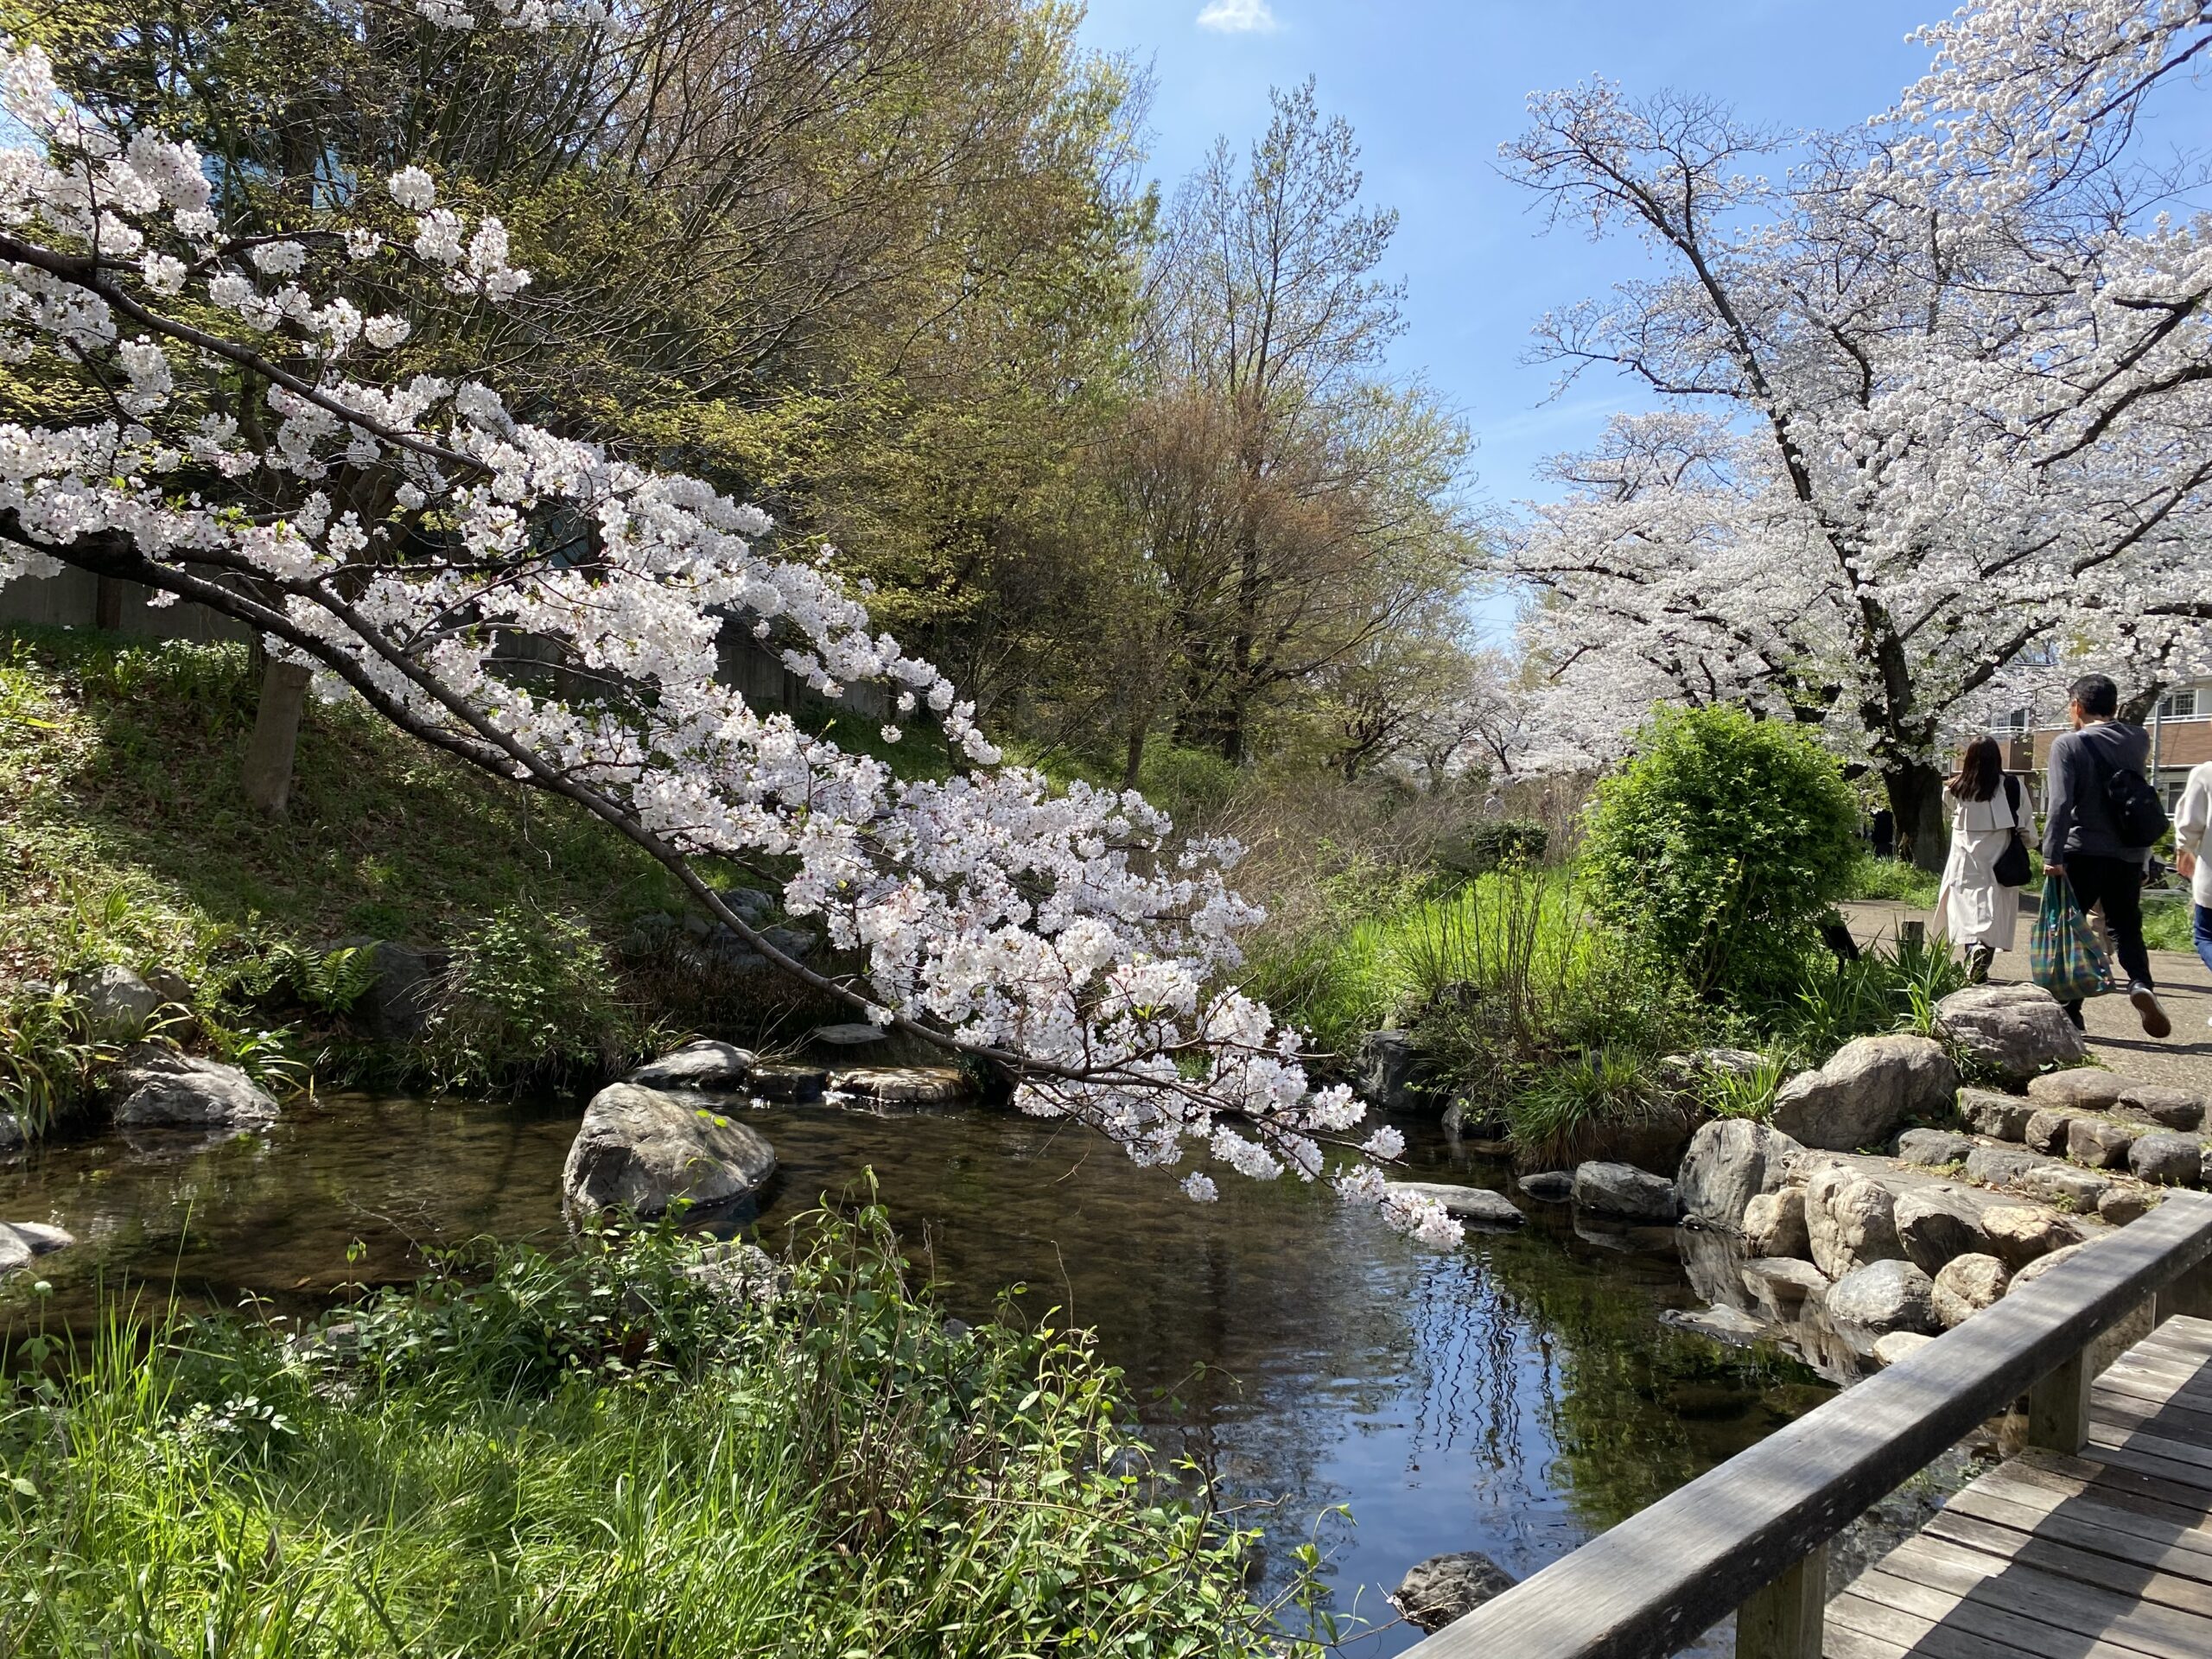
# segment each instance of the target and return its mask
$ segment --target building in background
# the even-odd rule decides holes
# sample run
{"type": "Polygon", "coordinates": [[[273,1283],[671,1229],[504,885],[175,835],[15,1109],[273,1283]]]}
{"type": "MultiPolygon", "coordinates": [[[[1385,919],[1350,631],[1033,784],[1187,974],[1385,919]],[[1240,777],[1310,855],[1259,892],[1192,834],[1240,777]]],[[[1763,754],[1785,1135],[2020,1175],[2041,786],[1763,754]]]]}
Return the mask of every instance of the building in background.
{"type": "MultiPolygon", "coordinates": [[[[2171,811],[2177,804],[2190,768],[2212,760],[2212,679],[2174,686],[2162,696],[2146,725],[2152,741],[2149,776],[2171,811]]],[[[2040,775],[2046,770],[2051,742],[2069,727],[2063,718],[2046,722],[2028,708],[2014,709],[1996,734],[2005,744],[2009,771],[2037,774],[2038,799],[2044,797],[2040,775]]]]}

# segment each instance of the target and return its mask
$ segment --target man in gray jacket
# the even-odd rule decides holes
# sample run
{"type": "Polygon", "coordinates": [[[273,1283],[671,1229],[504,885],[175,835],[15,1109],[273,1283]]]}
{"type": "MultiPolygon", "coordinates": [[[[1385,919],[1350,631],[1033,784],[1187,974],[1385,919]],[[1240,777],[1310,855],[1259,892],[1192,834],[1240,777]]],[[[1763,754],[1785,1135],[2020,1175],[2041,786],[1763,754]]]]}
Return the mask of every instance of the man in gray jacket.
{"type": "MultiPolygon", "coordinates": [[[[2128,983],[2128,995],[2146,1034],[2160,1039],[2169,1035],[2172,1027],[2156,995],[2143,932],[2140,897],[2148,848],[2123,846],[2114,830],[2105,791],[2106,778],[2114,770],[2143,771],[2149,755],[2149,737],[2142,727],[2117,721],[2118,696],[2115,683],[2102,675],[2088,675],[2075,682],[2069,690],[2072,730],[2054,741],[2049,758],[2050,796],[2046,816],[2044,854],[2046,874],[2064,876],[2084,913],[2101,905],[2128,983]]],[[[2079,999],[2065,1005],[2075,1025],[2082,1025],[2079,999]]]]}

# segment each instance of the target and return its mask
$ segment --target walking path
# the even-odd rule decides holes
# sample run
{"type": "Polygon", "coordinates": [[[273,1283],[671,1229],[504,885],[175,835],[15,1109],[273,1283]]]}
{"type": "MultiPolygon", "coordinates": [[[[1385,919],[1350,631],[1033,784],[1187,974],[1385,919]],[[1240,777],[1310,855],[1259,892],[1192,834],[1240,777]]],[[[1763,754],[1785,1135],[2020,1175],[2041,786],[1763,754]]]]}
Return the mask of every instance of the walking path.
{"type": "Polygon", "coordinates": [[[1828,1659],[2201,1659],[2212,1652],[2212,1321],[2171,1319],[2101,1374],[2091,1390],[2088,1440],[2078,1457],[2029,1448],[1955,1494],[1925,1527],[1827,1603],[1821,1653],[1828,1659]]]}
{"type": "MultiPolygon", "coordinates": [[[[2173,1022],[2173,1035],[2161,1042],[2145,1036],[2134,1011],[2123,996],[2109,995],[2089,999],[2083,1010],[2091,1053],[2106,1066],[2140,1081],[2169,1084],[2212,1096],[2212,976],[2193,952],[2153,951],[2150,954],[2162,1001],[2173,1022]]],[[[1854,937],[1863,947],[1893,941],[1908,920],[1929,925],[1933,912],[1888,899],[1848,903],[1842,907],[1854,937]]],[[[1998,955],[1990,977],[1995,982],[2013,982],[2027,978],[2026,948],[2030,918],[2024,913],[2017,938],[2018,950],[1998,955]]]]}

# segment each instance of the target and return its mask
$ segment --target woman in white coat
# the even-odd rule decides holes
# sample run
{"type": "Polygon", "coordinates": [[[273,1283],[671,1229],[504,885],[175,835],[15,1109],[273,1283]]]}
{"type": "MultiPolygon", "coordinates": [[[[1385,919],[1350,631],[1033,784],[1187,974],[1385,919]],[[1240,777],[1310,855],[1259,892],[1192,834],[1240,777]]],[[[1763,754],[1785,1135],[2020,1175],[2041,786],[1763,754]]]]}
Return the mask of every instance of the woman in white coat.
{"type": "Polygon", "coordinates": [[[1993,738],[1983,735],[1967,746],[1958,772],[1945,786],[1952,805],[1952,836],[1935,917],[1936,931],[1965,950],[1972,980],[1985,981],[1994,953],[2013,949],[2019,912],[2019,887],[2000,883],[1994,868],[2018,831],[2025,844],[2034,843],[2033,810],[2018,779],[2005,773],[2000,748],[1993,738]]]}

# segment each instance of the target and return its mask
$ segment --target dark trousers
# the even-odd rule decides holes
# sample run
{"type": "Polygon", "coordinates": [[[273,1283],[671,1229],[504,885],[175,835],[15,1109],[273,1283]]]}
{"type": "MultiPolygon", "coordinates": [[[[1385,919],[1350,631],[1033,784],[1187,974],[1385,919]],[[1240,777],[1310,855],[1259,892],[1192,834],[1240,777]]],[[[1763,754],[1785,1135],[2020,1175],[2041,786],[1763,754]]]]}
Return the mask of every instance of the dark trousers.
{"type": "Polygon", "coordinates": [[[2150,985],[2153,981],[2143,931],[2140,899],[2145,869],[2141,863],[2124,859],[2069,853],[2063,861],[2072,894],[2085,913],[2101,905],[2121,965],[2129,982],[2150,985]]]}
{"type": "Polygon", "coordinates": [[[2212,909],[2201,905],[2193,906],[2193,938],[2199,956],[2209,968],[2212,968],[2212,909]]]}

